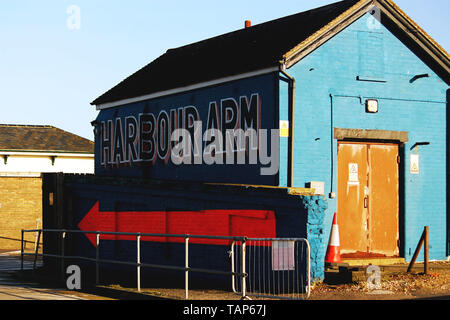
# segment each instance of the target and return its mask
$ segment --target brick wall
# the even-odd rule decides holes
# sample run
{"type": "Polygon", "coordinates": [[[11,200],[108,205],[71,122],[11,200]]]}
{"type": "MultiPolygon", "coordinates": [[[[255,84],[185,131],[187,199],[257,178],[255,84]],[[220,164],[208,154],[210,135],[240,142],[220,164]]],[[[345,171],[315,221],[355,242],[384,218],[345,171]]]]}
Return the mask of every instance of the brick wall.
{"type": "MultiPolygon", "coordinates": [[[[80,223],[98,202],[102,217],[96,226],[88,226],[88,230],[104,230],[111,227],[115,228],[126,219],[129,226],[121,231],[138,232],[147,232],[148,219],[132,212],[138,211],[147,212],[151,211],[158,216],[151,228],[162,233],[197,234],[195,229],[182,230],[183,225],[203,227],[198,232],[204,235],[205,225],[212,234],[219,227],[233,230],[234,235],[257,237],[265,237],[264,230],[271,229],[275,223],[268,213],[265,219],[250,219],[234,216],[229,219],[217,219],[217,213],[213,213],[215,219],[208,218],[207,210],[260,210],[274,212],[275,218],[276,237],[285,238],[307,238],[311,244],[311,261],[312,281],[323,280],[324,262],[324,254],[321,249],[323,245],[323,220],[328,201],[322,197],[318,196],[313,197],[288,194],[286,189],[251,188],[236,186],[222,186],[175,182],[160,182],[142,179],[111,178],[95,176],[73,176],[65,175],[62,189],[64,202],[61,206],[61,212],[66,219],[63,225],[47,225],[46,228],[55,228],[76,229],[80,228],[80,223]],[[114,222],[108,226],[104,224],[108,216],[113,216],[114,222]],[[174,219],[175,212],[185,212],[174,219]],[[132,225],[133,219],[137,225],[132,225]],[[175,231],[170,227],[177,227],[175,231]],[[254,233],[249,236],[248,231],[254,233]],[[244,231],[238,229],[245,227],[244,231]]],[[[230,270],[229,245],[207,245],[190,240],[189,261],[190,267],[226,271],[230,270]]],[[[149,242],[143,236],[141,246],[141,262],[157,264],[184,266],[184,243],[167,243],[165,238],[157,240],[165,242],[149,242]]],[[[119,259],[123,261],[136,261],[136,244],[135,237],[124,240],[101,239],[100,248],[101,259],[119,259]]],[[[66,254],[78,256],[95,256],[95,247],[84,234],[77,234],[66,238],[66,254]]],[[[162,270],[143,268],[142,279],[158,278],[183,277],[184,272],[174,271],[169,276],[162,270]]],[[[194,283],[194,277],[203,281],[208,279],[223,280],[226,285],[231,285],[230,277],[193,273],[189,277],[194,283]]],[[[107,269],[135,278],[135,269],[117,265],[108,265],[107,269]]],[[[50,253],[57,253],[59,249],[46,237],[45,249],[50,253]]],[[[92,272],[93,264],[77,261],[84,271],[92,272]]],[[[304,271],[305,260],[300,259],[300,272],[304,271]]],[[[297,253],[306,254],[306,250],[302,246],[297,253]]],[[[265,262],[269,268],[271,261],[266,255],[265,262]]],[[[257,251],[253,250],[250,256],[256,259],[254,255],[257,251]]],[[[53,259],[46,265],[51,268],[53,259]]],[[[55,194],[56,199],[61,198],[55,194]]]]}
{"type": "Polygon", "coordinates": [[[329,207],[326,198],[319,196],[304,196],[302,199],[302,203],[307,213],[307,239],[310,245],[311,277],[313,283],[324,279],[325,266],[324,262],[325,258],[324,252],[322,249],[325,243],[328,244],[323,237],[324,231],[324,222],[325,210],[329,207]]]}
{"type": "MultiPolygon", "coordinates": [[[[22,229],[36,229],[36,219],[42,220],[42,179],[39,177],[0,177],[0,250],[20,250],[21,246],[20,242],[22,229]]],[[[30,233],[24,237],[28,241],[26,247],[29,249],[34,248],[35,234],[30,233]]],[[[43,225],[40,221],[40,227],[43,225]]]]}

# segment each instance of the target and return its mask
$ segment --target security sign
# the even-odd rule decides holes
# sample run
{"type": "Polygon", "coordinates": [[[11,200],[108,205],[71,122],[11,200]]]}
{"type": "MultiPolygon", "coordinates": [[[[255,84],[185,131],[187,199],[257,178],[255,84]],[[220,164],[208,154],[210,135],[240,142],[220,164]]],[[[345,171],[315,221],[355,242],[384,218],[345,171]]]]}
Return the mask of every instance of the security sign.
{"type": "Polygon", "coordinates": [[[358,164],[356,163],[350,163],[349,166],[349,184],[359,184],[359,177],[358,173],[359,171],[358,164]]]}
{"type": "Polygon", "coordinates": [[[289,121],[281,120],[280,121],[280,137],[289,137],[289,121]]]}
{"type": "Polygon", "coordinates": [[[410,161],[410,173],[413,174],[418,174],[420,173],[419,164],[419,155],[417,154],[411,154],[410,161]]]}

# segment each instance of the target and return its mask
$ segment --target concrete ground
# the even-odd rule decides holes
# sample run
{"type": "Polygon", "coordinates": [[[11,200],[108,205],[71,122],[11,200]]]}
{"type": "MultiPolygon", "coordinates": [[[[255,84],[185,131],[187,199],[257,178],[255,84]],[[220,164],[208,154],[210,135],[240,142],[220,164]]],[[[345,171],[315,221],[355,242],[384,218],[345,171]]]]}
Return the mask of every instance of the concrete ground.
{"type": "MultiPolygon", "coordinates": [[[[338,284],[322,283],[316,284],[312,287],[310,300],[398,300],[427,299],[450,300],[450,262],[430,262],[430,272],[427,276],[423,274],[423,264],[417,264],[412,273],[406,274],[407,264],[400,264],[392,266],[381,266],[382,275],[379,287],[374,289],[367,286],[367,276],[364,271],[358,271],[353,277],[351,283],[338,284]]],[[[142,288],[142,292],[138,293],[135,287],[128,288],[117,285],[106,285],[89,288],[82,291],[70,291],[60,285],[46,281],[38,276],[34,277],[32,272],[33,260],[30,256],[26,257],[24,264],[25,272],[20,272],[20,252],[13,253],[0,253],[0,300],[184,300],[184,288],[142,288]]],[[[240,296],[229,292],[214,290],[189,290],[190,300],[239,300],[240,296]]],[[[37,266],[41,265],[38,260],[37,266]]]]}
{"type": "MultiPolygon", "coordinates": [[[[405,263],[392,265],[380,266],[381,273],[379,282],[372,281],[368,281],[369,277],[373,279],[372,274],[368,274],[366,267],[359,267],[354,271],[347,274],[346,279],[351,279],[345,283],[340,283],[337,281],[327,281],[315,285],[312,289],[311,300],[402,300],[421,299],[444,300],[450,300],[450,261],[429,262],[429,273],[424,275],[424,267],[423,263],[416,263],[410,274],[407,271],[409,264],[405,263]]],[[[332,280],[338,280],[340,277],[330,278],[332,280]]]]}
{"type": "MultiPolygon", "coordinates": [[[[15,252],[12,253],[4,252],[0,254],[0,300],[104,300],[104,297],[72,291],[59,287],[49,287],[31,280],[22,279],[17,276],[18,273],[21,268],[20,256],[15,252]]],[[[24,270],[32,270],[34,261],[31,258],[24,261],[24,270]]],[[[40,262],[36,264],[39,266],[40,262]]]]}

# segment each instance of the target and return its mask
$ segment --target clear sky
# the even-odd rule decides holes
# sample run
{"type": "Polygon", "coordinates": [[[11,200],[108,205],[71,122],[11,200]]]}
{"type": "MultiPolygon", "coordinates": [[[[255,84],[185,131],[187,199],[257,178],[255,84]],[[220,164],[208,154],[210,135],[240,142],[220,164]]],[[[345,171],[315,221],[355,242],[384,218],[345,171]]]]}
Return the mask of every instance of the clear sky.
{"type": "MultiPolygon", "coordinates": [[[[232,0],[223,1],[207,0],[176,1],[172,0],[40,0],[0,0],[0,66],[1,124],[32,124],[51,125],[93,140],[93,135],[90,122],[96,118],[98,112],[89,103],[122,80],[164,53],[167,49],[180,46],[242,28],[246,19],[256,24],[335,2],[334,0],[232,0]],[[68,11],[73,4],[81,11],[68,11]]],[[[449,52],[450,46],[449,23],[450,0],[394,0],[399,6],[449,52]]]]}

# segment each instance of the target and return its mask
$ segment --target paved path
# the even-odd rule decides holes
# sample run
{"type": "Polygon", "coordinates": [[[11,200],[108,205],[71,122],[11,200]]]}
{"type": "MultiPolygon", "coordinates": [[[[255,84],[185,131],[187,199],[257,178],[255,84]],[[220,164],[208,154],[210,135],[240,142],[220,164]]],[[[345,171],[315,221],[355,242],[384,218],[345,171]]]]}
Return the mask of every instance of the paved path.
{"type": "MultiPolygon", "coordinates": [[[[0,272],[9,271],[17,271],[21,269],[21,266],[20,253],[15,252],[13,253],[1,253],[0,256],[0,272]]],[[[27,257],[29,258],[24,260],[23,266],[25,270],[31,270],[33,267],[33,262],[31,257],[27,257]]],[[[42,265],[42,261],[37,261],[36,266],[39,267],[42,265]]]]}
{"type": "MultiPolygon", "coordinates": [[[[18,257],[16,254],[12,255],[7,253],[0,254],[0,300],[83,300],[90,299],[90,295],[81,295],[77,293],[72,294],[63,291],[67,289],[51,289],[45,288],[38,284],[30,281],[26,281],[18,280],[14,275],[21,267],[20,254],[18,257]]],[[[33,268],[33,261],[24,261],[24,269],[29,270],[33,268]]],[[[39,266],[40,262],[36,265],[39,266]]]]}

